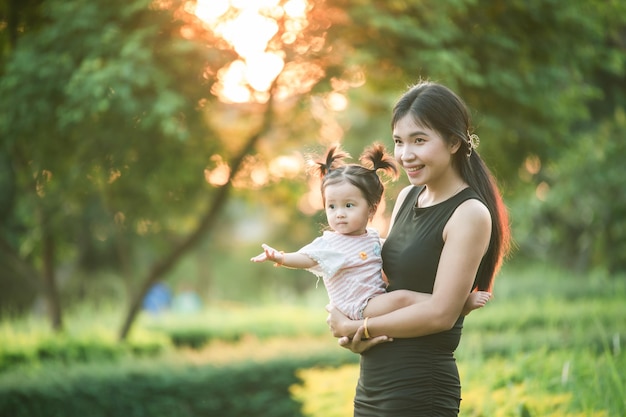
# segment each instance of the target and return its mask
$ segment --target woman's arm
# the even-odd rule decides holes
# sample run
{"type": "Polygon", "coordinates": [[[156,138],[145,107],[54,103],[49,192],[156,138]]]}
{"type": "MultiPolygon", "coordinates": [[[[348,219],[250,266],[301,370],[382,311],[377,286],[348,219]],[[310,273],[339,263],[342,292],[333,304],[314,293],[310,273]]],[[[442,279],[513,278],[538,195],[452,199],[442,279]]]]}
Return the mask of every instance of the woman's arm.
{"type": "MultiPolygon", "coordinates": [[[[443,232],[444,246],[439,263],[432,296],[422,302],[376,317],[369,318],[367,325],[368,334],[373,337],[383,335],[395,338],[416,337],[440,332],[451,328],[461,314],[465,302],[473,284],[480,262],[488,246],[491,233],[491,218],[488,209],[480,201],[471,199],[461,204],[449,220],[443,232]]],[[[328,320],[331,330],[336,337],[354,334],[363,324],[363,320],[350,321],[336,311],[331,309],[328,320]]]]}
{"type": "Polygon", "coordinates": [[[355,353],[362,353],[365,351],[378,344],[388,342],[392,342],[393,339],[383,335],[381,336],[373,337],[368,339],[364,338],[364,327],[362,326],[357,329],[357,330],[352,339],[346,336],[338,338],[339,345],[350,350],[355,353]]]}

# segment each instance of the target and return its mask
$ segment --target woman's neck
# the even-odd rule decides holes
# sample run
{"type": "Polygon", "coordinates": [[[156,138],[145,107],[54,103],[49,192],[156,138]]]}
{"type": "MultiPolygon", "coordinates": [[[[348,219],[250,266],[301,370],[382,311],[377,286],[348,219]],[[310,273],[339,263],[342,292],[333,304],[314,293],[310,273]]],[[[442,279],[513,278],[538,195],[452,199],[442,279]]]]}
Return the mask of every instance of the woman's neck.
{"type": "Polygon", "coordinates": [[[426,184],[424,189],[417,198],[417,207],[427,207],[435,205],[447,200],[457,194],[462,190],[468,187],[468,184],[460,178],[453,181],[450,181],[437,187],[433,187],[432,185],[426,184]]]}

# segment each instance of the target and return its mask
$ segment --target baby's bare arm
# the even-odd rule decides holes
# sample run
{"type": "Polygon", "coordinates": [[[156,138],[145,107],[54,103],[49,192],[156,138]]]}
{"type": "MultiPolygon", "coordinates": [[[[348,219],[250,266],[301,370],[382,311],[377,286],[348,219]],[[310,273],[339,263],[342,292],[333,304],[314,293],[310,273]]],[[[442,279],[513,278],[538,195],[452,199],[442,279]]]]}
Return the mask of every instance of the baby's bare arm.
{"type": "Polygon", "coordinates": [[[260,262],[271,261],[275,262],[277,266],[283,266],[298,269],[306,269],[317,265],[317,262],[308,256],[296,252],[294,253],[286,253],[277,250],[263,243],[264,252],[250,259],[253,262],[260,262]]]}

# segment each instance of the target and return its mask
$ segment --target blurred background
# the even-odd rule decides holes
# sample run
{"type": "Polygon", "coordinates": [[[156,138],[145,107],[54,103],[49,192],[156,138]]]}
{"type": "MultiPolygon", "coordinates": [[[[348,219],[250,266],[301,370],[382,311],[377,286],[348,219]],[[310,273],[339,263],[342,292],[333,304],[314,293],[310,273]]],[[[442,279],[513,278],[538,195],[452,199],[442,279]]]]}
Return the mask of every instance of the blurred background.
{"type": "MultiPolygon", "coordinates": [[[[378,140],[392,150],[390,119],[392,105],[407,87],[423,78],[443,83],[463,96],[472,112],[480,153],[497,178],[510,212],[515,246],[495,284],[495,300],[469,317],[459,354],[464,390],[464,416],[617,416],[626,414],[625,356],[621,349],[626,339],[626,164],[626,2],[602,0],[444,0],[365,1],[355,0],[0,0],[0,400],[0,415],[46,415],[60,386],[74,401],[62,415],[67,415],[158,415],[349,415],[358,358],[338,349],[324,326],[326,294],[311,273],[249,263],[263,243],[293,251],[315,238],[325,226],[317,179],[309,174],[310,161],[337,142],[356,159],[366,146],[378,140]],[[106,391],[130,374],[153,381],[159,367],[173,376],[162,386],[142,385],[141,397],[94,406],[87,384],[106,391]],[[195,409],[193,396],[224,385],[224,375],[211,373],[228,361],[234,392],[275,392],[239,410],[240,403],[204,402],[205,408],[195,409]],[[266,367],[262,375],[287,375],[274,385],[235,377],[244,358],[266,367]],[[155,397],[169,399],[152,409],[137,405],[155,397]],[[42,388],[41,375],[57,375],[59,366],[65,371],[42,388]],[[269,412],[267,397],[288,405],[269,412]],[[183,399],[173,388],[186,387],[190,397],[183,399]],[[318,372],[315,364],[336,365],[318,372]],[[285,366],[286,351],[296,358],[285,366]]],[[[387,184],[385,200],[373,224],[385,235],[394,198],[408,182],[403,178],[387,184]]]]}

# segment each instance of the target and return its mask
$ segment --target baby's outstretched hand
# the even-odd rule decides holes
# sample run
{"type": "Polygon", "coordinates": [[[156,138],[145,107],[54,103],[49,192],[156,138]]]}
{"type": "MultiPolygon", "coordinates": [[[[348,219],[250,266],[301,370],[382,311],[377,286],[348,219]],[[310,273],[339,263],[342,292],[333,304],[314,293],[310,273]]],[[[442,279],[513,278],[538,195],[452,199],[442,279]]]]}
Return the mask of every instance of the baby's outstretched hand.
{"type": "Polygon", "coordinates": [[[266,244],[262,244],[262,248],[264,249],[264,252],[250,259],[253,262],[263,262],[268,261],[281,262],[282,260],[282,252],[279,251],[271,247],[266,244]],[[280,257],[281,259],[277,259],[280,257]]]}

